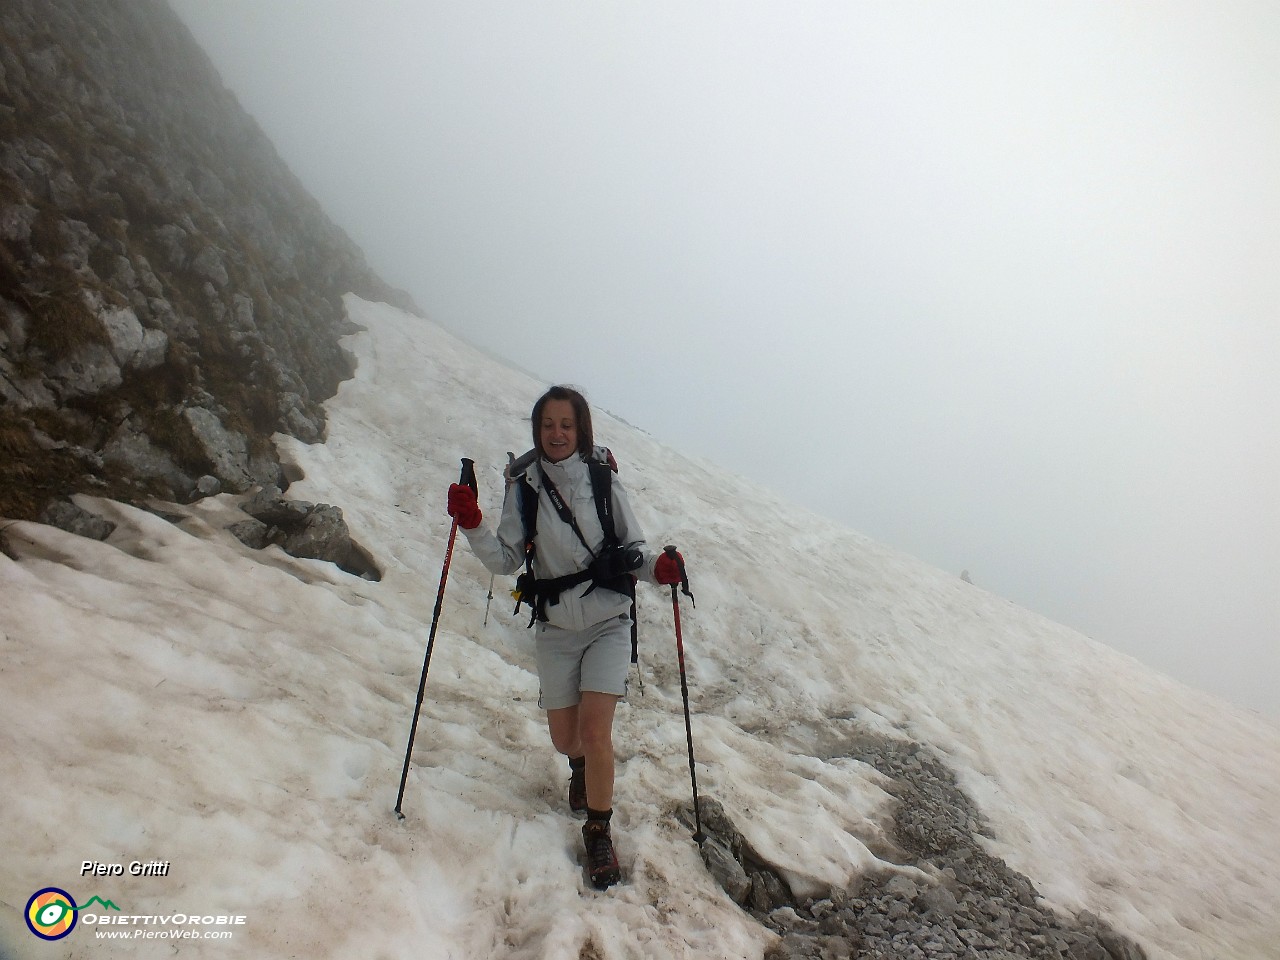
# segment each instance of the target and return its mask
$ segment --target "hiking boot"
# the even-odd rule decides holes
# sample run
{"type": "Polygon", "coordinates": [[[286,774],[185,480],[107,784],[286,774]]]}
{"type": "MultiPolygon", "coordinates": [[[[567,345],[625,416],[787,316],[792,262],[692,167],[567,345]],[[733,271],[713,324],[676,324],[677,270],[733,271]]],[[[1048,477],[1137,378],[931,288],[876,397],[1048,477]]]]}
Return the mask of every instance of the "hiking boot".
{"type": "Polygon", "coordinates": [[[593,887],[602,891],[621,880],[620,868],[610,835],[610,823],[605,820],[587,820],[582,829],[584,843],[587,854],[589,876],[593,887]]]}
{"type": "Polygon", "coordinates": [[[587,798],[585,774],[585,758],[577,758],[577,763],[575,767],[575,759],[570,759],[571,775],[568,788],[568,801],[571,812],[580,813],[587,811],[587,798]]]}

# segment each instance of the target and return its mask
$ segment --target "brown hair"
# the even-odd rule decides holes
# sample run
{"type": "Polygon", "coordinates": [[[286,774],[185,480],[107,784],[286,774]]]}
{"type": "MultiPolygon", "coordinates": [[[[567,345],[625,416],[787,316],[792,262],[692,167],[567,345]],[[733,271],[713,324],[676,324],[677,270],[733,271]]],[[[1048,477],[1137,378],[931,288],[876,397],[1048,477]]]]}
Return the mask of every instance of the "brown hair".
{"type": "Polygon", "coordinates": [[[536,401],[531,416],[533,444],[540,457],[546,455],[541,445],[540,432],[543,409],[548,402],[554,400],[568,401],[572,406],[577,424],[578,441],[577,453],[590,457],[594,447],[594,440],[590,409],[587,400],[581,392],[569,386],[558,385],[550,388],[536,401]]]}

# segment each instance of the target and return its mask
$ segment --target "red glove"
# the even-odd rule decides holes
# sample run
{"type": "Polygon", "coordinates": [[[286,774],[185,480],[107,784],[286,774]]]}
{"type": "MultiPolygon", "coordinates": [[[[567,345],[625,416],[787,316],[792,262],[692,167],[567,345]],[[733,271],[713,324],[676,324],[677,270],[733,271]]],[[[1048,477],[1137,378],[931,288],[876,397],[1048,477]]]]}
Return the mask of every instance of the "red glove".
{"type": "Polygon", "coordinates": [[[478,504],[476,493],[469,486],[458,484],[451,484],[448,493],[448,514],[455,519],[460,527],[469,530],[479,526],[484,516],[478,504]]]}
{"type": "Polygon", "coordinates": [[[655,565],[655,578],[658,583],[664,585],[680,585],[683,581],[683,557],[677,550],[673,556],[671,552],[663,552],[658,558],[655,565]]]}

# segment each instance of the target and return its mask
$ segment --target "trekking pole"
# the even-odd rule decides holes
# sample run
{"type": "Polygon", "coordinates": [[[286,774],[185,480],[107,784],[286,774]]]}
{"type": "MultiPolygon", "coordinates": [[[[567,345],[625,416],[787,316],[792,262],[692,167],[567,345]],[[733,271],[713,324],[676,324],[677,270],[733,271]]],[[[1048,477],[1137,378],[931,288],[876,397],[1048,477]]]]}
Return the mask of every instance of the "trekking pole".
{"type": "MultiPolygon", "coordinates": [[[[515,460],[513,452],[507,451],[508,461],[507,469],[504,473],[504,486],[503,509],[504,513],[511,482],[510,472],[515,460]]],[[[490,607],[493,597],[493,589],[496,575],[491,573],[490,583],[487,595],[483,626],[487,627],[487,623],[490,607]]]]}
{"type": "MultiPolygon", "coordinates": [[[[691,778],[695,824],[694,840],[700,845],[705,841],[706,837],[701,828],[699,799],[696,780],[696,774],[683,643],[682,638],[679,602],[676,584],[671,584],[671,589],[676,641],[689,759],[689,766],[691,778]]],[[[663,550],[677,562],[681,576],[680,590],[690,598],[692,604],[696,607],[696,602],[690,590],[687,574],[682,561],[675,547],[669,544],[663,550]]]]}
{"type": "MultiPolygon", "coordinates": [[[[401,809],[417,727],[424,696],[425,688],[449,570],[459,522],[454,518],[451,526],[428,639],[415,707],[396,803],[394,810],[399,819],[405,819],[401,809]]],[[[471,487],[473,491],[478,491],[473,461],[463,457],[459,483],[471,487]]]]}
{"type": "Polygon", "coordinates": [[[638,637],[638,599],[633,599],[631,608],[633,643],[633,661],[636,667],[636,672],[640,696],[645,696],[645,690],[643,676],[643,666],[639,658],[638,637]]]}

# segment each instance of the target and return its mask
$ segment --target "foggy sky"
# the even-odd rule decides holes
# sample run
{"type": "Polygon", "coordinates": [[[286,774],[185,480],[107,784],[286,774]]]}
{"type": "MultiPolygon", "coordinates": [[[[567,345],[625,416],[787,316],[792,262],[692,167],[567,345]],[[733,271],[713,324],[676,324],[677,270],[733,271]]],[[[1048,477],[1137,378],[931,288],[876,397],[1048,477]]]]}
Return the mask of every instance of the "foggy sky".
{"type": "Polygon", "coordinates": [[[387,280],[409,291],[434,320],[549,381],[581,384],[593,401],[676,447],[763,482],[795,501],[1119,648],[1188,683],[1280,718],[1280,141],[1280,8],[1268,3],[1054,4],[432,2],[377,0],[171,0],[236,94],[302,180],[387,280]]]}

